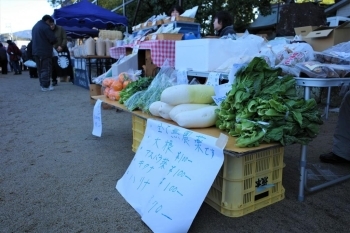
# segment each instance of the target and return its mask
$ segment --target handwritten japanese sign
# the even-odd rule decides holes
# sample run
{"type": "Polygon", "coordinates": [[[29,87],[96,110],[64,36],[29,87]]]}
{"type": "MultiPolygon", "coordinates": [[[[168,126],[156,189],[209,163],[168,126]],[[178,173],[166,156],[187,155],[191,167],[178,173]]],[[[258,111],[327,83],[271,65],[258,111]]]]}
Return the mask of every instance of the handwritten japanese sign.
{"type": "Polygon", "coordinates": [[[219,85],[219,81],[221,74],[219,73],[214,72],[210,72],[207,79],[206,83],[205,83],[206,85],[215,86],[219,85]]]}
{"type": "Polygon", "coordinates": [[[218,172],[222,165],[224,157],[223,150],[215,146],[217,138],[202,134],[170,124],[150,119],[148,119],[145,134],[137,151],[135,156],[124,175],[117,183],[116,188],[135,210],[140,214],[143,221],[150,227],[153,232],[171,233],[172,232],[176,233],[187,232],[193,220],[205,198],[218,172]]]}
{"type": "Polygon", "coordinates": [[[95,104],[94,106],[93,115],[93,129],[92,134],[95,136],[101,137],[102,131],[102,122],[101,111],[101,107],[102,101],[98,99],[95,104]]]}

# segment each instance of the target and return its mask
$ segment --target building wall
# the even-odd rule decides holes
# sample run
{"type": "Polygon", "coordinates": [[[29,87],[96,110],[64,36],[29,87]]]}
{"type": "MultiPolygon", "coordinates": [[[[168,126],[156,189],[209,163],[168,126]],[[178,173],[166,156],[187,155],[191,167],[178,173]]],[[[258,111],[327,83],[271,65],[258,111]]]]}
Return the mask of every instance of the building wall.
{"type": "Polygon", "coordinates": [[[350,4],[347,5],[337,10],[336,16],[350,17],[350,4]]]}

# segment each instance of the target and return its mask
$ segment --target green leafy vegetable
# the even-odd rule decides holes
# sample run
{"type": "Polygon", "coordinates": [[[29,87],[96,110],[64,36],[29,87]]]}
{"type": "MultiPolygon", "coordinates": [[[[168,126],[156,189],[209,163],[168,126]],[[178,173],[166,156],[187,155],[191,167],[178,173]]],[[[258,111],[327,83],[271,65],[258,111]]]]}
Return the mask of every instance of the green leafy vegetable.
{"type": "Polygon", "coordinates": [[[132,82],[124,89],[120,92],[120,98],[119,102],[122,104],[134,94],[139,91],[146,90],[152,81],[154,79],[150,77],[141,77],[137,80],[132,82]]]}
{"type": "Polygon", "coordinates": [[[226,131],[232,136],[237,136],[236,145],[240,147],[248,147],[257,146],[261,143],[279,142],[283,145],[288,145],[294,143],[308,144],[318,134],[319,130],[319,125],[323,123],[315,99],[306,100],[296,97],[295,80],[292,76],[280,77],[281,69],[276,69],[270,68],[264,59],[255,57],[248,65],[237,72],[235,82],[227,96],[216,111],[218,118],[216,125],[219,129],[226,131]]]}

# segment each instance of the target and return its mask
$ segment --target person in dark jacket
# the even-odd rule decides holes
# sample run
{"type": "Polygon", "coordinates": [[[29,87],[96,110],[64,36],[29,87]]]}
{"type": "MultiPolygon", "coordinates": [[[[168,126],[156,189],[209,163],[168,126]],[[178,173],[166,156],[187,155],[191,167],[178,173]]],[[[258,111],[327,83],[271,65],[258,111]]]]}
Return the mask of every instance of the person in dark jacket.
{"type": "MultiPolygon", "coordinates": [[[[27,56],[28,60],[30,60],[34,61],[34,58],[32,54],[32,41],[30,41],[27,46],[27,56]]],[[[27,67],[29,68],[29,72],[30,78],[38,78],[37,68],[31,67],[27,67]]]]}
{"type": "Polygon", "coordinates": [[[50,27],[54,22],[53,18],[48,15],[44,15],[41,20],[36,23],[32,29],[32,54],[36,63],[37,67],[40,85],[42,91],[50,91],[54,89],[50,84],[52,72],[53,45],[57,42],[54,32],[52,31],[50,27]]]}
{"type": "Polygon", "coordinates": [[[20,62],[21,56],[22,54],[20,50],[15,43],[14,44],[11,40],[7,40],[8,45],[7,52],[9,54],[10,62],[15,72],[15,75],[21,74],[22,70],[20,67],[20,62]]]}
{"type": "Polygon", "coordinates": [[[5,48],[1,42],[0,44],[0,65],[2,72],[2,74],[6,74],[8,73],[8,69],[7,68],[8,64],[7,53],[5,48]]]}
{"type": "Polygon", "coordinates": [[[341,164],[345,163],[349,164],[350,162],[350,119],[350,91],[348,91],[343,98],[339,111],[338,119],[334,134],[333,135],[333,140],[332,151],[326,154],[323,154],[319,157],[322,162],[326,163],[341,164]]]}
{"type": "Polygon", "coordinates": [[[217,36],[221,37],[229,34],[236,34],[233,27],[233,21],[231,15],[226,11],[218,11],[214,18],[213,26],[214,24],[214,29],[216,33],[216,37],[217,36]]]}

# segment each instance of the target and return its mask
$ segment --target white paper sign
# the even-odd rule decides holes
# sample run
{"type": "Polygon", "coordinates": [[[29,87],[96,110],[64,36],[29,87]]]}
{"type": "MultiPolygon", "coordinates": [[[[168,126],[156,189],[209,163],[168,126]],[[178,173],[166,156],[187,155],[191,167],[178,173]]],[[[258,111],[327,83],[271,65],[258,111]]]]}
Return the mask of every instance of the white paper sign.
{"type": "Polygon", "coordinates": [[[119,192],[140,215],[142,219],[150,228],[153,232],[170,233],[177,233],[188,232],[192,222],[205,198],[215,178],[223,163],[224,157],[223,150],[215,145],[217,138],[202,134],[186,129],[159,121],[148,119],[145,134],[137,151],[135,156],[124,175],[117,183],[116,187],[119,192]]]}
{"type": "Polygon", "coordinates": [[[221,74],[216,72],[210,72],[207,79],[206,83],[205,83],[206,85],[215,86],[219,85],[219,81],[221,74]]]}
{"type": "Polygon", "coordinates": [[[212,96],[213,99],[217,106],[220,106],[221,102],[225,100],[228,92],[232,89],[232,84],[226,83],[214,87],[215,92],[215,96],[212,96]]]}
{"type": "Polygon", "coordinates": [[[102,101],[98,99],[95,104],[94,106],[93,115],[93,129],[92,134],[95,136],[101,137],[102,131],[102,122],[101,111],[101,107],[102,101]]]}
{"type": "Polygon", "coordinates": [[[138,45],[134,45],[133,48],[132,54],[137,54],[139,49],[140,45],[136,44],[138,45]]]}

